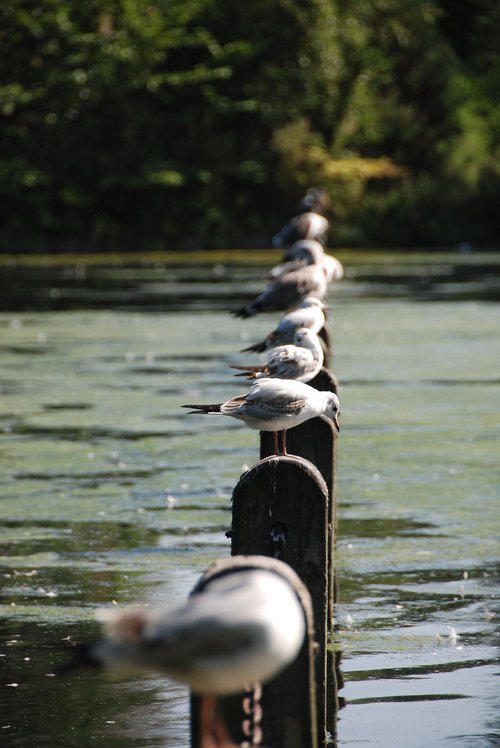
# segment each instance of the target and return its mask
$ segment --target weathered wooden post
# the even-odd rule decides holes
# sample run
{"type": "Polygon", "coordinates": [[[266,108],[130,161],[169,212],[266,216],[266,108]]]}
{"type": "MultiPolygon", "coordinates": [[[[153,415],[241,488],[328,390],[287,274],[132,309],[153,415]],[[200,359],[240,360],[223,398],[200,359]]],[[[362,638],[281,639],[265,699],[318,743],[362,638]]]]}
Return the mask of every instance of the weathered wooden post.
{"type": "MultiPolygon", "coordinates": [[[[296,660],[274,679],[253,691],[257,703],[253,703],[250,695],[245,693],[232,696],[219,697],[216,702],[216,714],[226,730],[231,744],[226,747],[246,745],[250,748],[255,744],[247,733],[253,716],[263,733],[263,745],[275,748],[320,748],[317,732],[315,668],[315,637],[311,597],[306,587],[295,572],[286,564],[276,559],[257,555],[248,555],[219,560],[212,564],[194,588],[193,593],[199,592],[216,577],[247,569],[263,569],[275,572],[288,581],[295,591],[304,612],[307,633],[301,650],[296,660]]],[[[191,695],[191,748],[206,748],[202,743],[202,698],[191,695]]]]}
{"type": "MultiPolygon", "coordinates": [[[[314,748],[325,743],[335,733],[337,694],[333,653],[328,652],[327,644],[333,629],[336,433],[332,421],[320,416],[287,431],[287,455],[275,456],[273,433],[261,432],[260,453],[261,461],[242,475],[233,493],[232,542],[231,551],[233,559],[255,554],[284,561],[297,575],[310,593],[316,656],[312,670],[310,658],[298,659],[293,673],[288,670],[264,686],[258,702],[265,716],[262,721],[263,744],[275,748],[314,748]],[[311,671],[316,685],[315,691],[311,686],[311,671]]],[[[242,736],[241,698],[226,697],[218,701],[218,713],[229,731],[230,740],[251,747],[242,736]]],[[[327,369],[323,369],[310,384],[320,390],[337,391],[337,380],[327,369]]],[[[199,721],[199,706],[193,698],[193,748],[200,748],[199,721]]]]}
{"type": "Polygon", "coordinates": [[[321,342],[324,354],[324,366],[328,368],[330,364],[330,361],[332,353],[331,330],[329,325],[326,323],[321,329],[318,334],[321,342]]]}
{"type": "MultiPolygon", "coordinates": [[[[336,597],[336,582],[334,557],[337,520],[336,511],[336,466],[337,434],[330,420],[321,415],[287,431],[287,449],[289,453],[307,460],[315,466],[325,480],[328,498],[327,505],[328,544],[326,569],[327,577],[327,600],[326,635],[327,639],[332,635],[334,622],[334,601],[336,597]]],[[[334,654],[329,651],[325,654],[326,668],[325,702],[326,714],[325,722],[328,732],[334,734],[336,730],[337,692],[337,669],[334,654]]],[[[309,384],[319,390],[329,390],[338,394],[339,385],[335,376],[324,367],[309,384]]],[[[260,452],[261,460],[274,453],[273,439],[269,433],[261,432],[260,452]]],[[[319,705],[319,713],[322,713],[319,705]]]]}
{"type": "MultiPolygon", "coordinates": [[[[316,697],[317,731],[321,744],[327,730],[327,703],[328,697],[326,648],[328,632],[330,579],[329,554],[331,550],[331,526],[328,521],[329,503],[328,491],[324,480],[315,466],[298,456],[268,457],[243,474],[233,493],[232,555],[256,553],[281,559],[296,572],[311,594],[314,617],[314,627],[317,650],[315,666],[317,692],[316,697]]],[[[286,734],[282,731],[271,744],[284,748],[308,748],[308,742],[285,742],[286,734]]],[[[293,686],[300,691],[300,683],[293,686]]],[[[274,683],[269,686],[271,690],[276,687],[274,683]]],[[[279,697],[278,692],[273,700],[279,697]]]]}

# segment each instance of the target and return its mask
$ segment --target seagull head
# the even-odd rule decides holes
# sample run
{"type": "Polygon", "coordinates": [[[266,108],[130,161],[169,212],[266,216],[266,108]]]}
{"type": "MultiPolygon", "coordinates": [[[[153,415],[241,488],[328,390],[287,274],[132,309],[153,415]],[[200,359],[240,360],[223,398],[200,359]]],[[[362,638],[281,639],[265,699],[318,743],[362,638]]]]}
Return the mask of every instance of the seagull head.
{"type": "Polygon", "coordinates": [[[339,422],[340,408],[340,403],[338,398],[335,393],[327,393],[327,406],[323,414],[332,420],[338,433],[340,430],[339,422]]]}
{"type": "Polygon", "coordinates": [[[294,345],[301,347],[308,347],[314,344],[319,342],[317,339],[317,335],[311,329],[307,328],[298,328],[295,333],[294,338],[294,345]]]}

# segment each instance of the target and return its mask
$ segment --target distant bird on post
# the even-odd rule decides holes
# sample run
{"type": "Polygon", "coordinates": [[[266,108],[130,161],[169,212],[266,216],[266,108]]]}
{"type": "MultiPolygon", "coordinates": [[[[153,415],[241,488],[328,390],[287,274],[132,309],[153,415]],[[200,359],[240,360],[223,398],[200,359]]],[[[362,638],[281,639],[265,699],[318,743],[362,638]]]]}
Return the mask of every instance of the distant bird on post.
{"type": "Polygon", "coordinates": [[[326,238],[329,227],[329,222],[325,217],[317,213],[307,211],[293,217],[272,239],[273,246],[278,247],[286,247],[298,241],[305,239],[311,239],[320,241],[326,244],[326,238]]]}
{"type": "Polygon", "coordinates": [[[273,432],[275,454],[279,454],[278,431],[282,431],[282,454],[286,456],[286,430],[294,427],[316,416],[325,415],[333,421],[335,428],[339,430],[338,418],[340,411],[340,404],[336,395],[329,391],[319,391],[305,383],[291,380],[266,378],[256,380],[247,394],[234,397],[222,403],[205,405],[183,405],[182,407],[194,409],[189,413],[214,414],[223,414],[243,421],[252,429],[273,432]]]}
{"type": "Polygon", "coordinates": [[[317,298],[312,296],[308,296],[301,302],[299,306],[283,316],[280,320],[276,328],[263,340],[259,342],[242,349],[242,352],[262,352],[279,346],[293,343],[295,334],[299,328],[307,328],[318,334],[326,324],[325,311],[329,308],[324,302],[317,298]]]}
{"type": "Polygon", "coordinates": [[[300,213],[310,211],[315,212],[320,214],[324,214],[330,203],[330,199],[325,189],[321,188],[316,188],[309,188],[306,194],[302,199],[299,204],[297,212],[300,213]]]}
{"type": "Polygon", "coordinates": [[[323,264],[324,252],[321,245],[315,246],[302,247],[300,258],[305,264],[290,270],[283,272],[270,282],[263,292],[252,301],[232,313],[237,317],[247,318],[261,312],[286,310],[301,303],[306,296],[314,296],[321,299],[326,295],[328,285],[327,272],[323,264]]]}
{"type": "Polygon", "coordinates": [[[283,262],[271,269],[269,276],[275,278],[284,273],[300,267],[307,263],[308,252],[312,250],[323,259],[319,260],[324,267],[328,283],[334,280],[340,280],[344,275],[344,270],[340,261],[332,255],[326,254],[321,243],[317,241],[304,239],[296,242],[285,249],[283,262]]]}
{"type": "Polygon", "coordinates": [[[316,333],[306,328],[299,328],[294,337],[294,345],[282,345],[272,349],[266,363],[255,365],[231,365],[231,368],[237,369],[243,372],[234,376],[244,376],[248,379],[256,379],[265,377],[295,380],[301,382],[308,382],[314,378],[321,369],[324,359],[323,347],[316,333]]]}

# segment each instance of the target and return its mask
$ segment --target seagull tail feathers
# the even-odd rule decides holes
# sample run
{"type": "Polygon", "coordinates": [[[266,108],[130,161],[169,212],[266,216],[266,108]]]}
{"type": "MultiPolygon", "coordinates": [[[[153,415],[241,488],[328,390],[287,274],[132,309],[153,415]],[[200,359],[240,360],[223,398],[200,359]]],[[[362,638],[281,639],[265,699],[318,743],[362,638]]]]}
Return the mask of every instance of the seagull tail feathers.
{"type": "Polygon", "coordinates": [[[251,305],[248,304],[232,312],[233,316],[240,318],[247,318],[253,316],[257,313],[251,305]]]}
{"type": "Polygon", "coordinates": [[[248,372],[260,372],[264,370],[265,366],[266,365],[240,365],[232,364],[234,365],[230,365],[230,368],[248,372]]]}
{"type": "Polygon", "coordinates": [[[259,374],[265,371],[265,367],[261,365],[251,365],[247,366],[243,365],[230,365],[230,368],[240,370],[241,373],[236,374],[233,376],[240,377],[245,377],[248,379],[254,379],[258,378],[259,374]]]}
{"type": "Polygon", "coordinates": [[[190,408],[193,410],[188,411],[188,414],[198,414],[219,413],[222,404],[221,403],[217,404],[199,404],[201,405],[191,404],[183,405],[180,407],[186,408],[190,408]]]}
{"type": "Polygon", "coordinates": [[[256,352],[260,353],[266,351],[267,347],[266,341],[263,341],[256,343],[249,346],[241,350],[240,352],[256,352]]]}

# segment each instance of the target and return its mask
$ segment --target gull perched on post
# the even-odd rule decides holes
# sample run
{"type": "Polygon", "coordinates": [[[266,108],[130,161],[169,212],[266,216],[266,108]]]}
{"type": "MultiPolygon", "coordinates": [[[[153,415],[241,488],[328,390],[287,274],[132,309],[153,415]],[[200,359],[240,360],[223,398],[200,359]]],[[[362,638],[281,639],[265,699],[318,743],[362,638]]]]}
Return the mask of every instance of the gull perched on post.
{"type": "Polygon", "coordinates": [[[297,657],[302,646],[306,630],[305,615],[298,597],[291,584],[278,573],[266,569],[250,568],[215,577],[207,582],[203,588],[189,597],[186,603],[175,609],[157,609],[144,607],[122,611],[114,609],[102,612],[100,617],[108,630],[105,638],[81,649],[74,660],[59,669],[60,673],[85,665],[117,670],[156,672],[187,684],[193,692],[215,696],[242,692],[248,682],[264,682],[274,677],[297,657]]]}
{"type": "Polygon", "coordinates": [[[275,454],[279,454],[278,431],[282,431],[282,454],[286,456],[286,431],[316,416],[324,415],[334,422],[335,429],[339,430],[338,418],[340,411],[340,404],[336,395],[329,391],[319,391],[304,383],[293,380],[265,378],[256,380],[247,394],[236,396],[222,403],[215,404],[183,405],[182,407],[195,409],[189,413],[198,414],[223,414],[243,421],[252,429],[273,432],[275,454]]]}
{"type": "Polygon", "coordinates": [[[306,239],[322,240],[325,241],[329,226],[328,220],[323,216],[315,212],[307,211],[293,217],[272,239],[273,246],[278,247],[286,247],[299,240],[306,239]]]}
{"type": "Polygon", "coordinates": [[[320,371],[324,361],[324,355],[323,348],[317,334],[307,328],[299,328],[295,334],[293,344],[278,346],[272,349],[266,363],[255,365],[231,365],[231,368],[237,369],[243,372],[234,376],[244,376],[248,379],[254,379],[267,377],[285,379],[290,379],[302,382],[310,382],[320,371]]]}
{"type": "Polygon", "coordinates": [[[300,304],[297,308],[284,315],[280,320],[276,328],[261,341],[242,349],[242,352],[260,352],[282,345],[294,343],[293,342],[296,331],[300,328],[307,328],[318,334],[326,324],[325,312],[329,307],[321,300],[312,296],[307,296],[300,304]]]}
{"type": "Polygon", "coordinates": [[[304,240],[296,242],[285,250],[283,261],[271,268],[266,277],[271,280],[275,279],[287,273],[313,263],[322,263],[325,255],[324,248],[322,244],[314,240],[304,240]]]}
{"type": "Polygon", "coordinates": [[[301,303],[306,296],[314,296],[321,299],[325,297],[328,288],[327,271],[323,265],[324,251],[320,244],[313,246],[304,247],[301,252],[301,264],[283,272],[271,281],[261,294],[249,303],[233,312],[236,317],[246,318],[262,312],[286,310],[301,303]]]}
{"type": "Polygon", "coordinates": [[[309,211],[324,214],[328,207],[330,202],[328,194],[324,188],[318,188],[312,187],[307,190],[307,192],[301,200],[297,209],[297,213],[303,213],[309,211]]]}
{"type": "Polygon", "coordinates": [[[271,270],[271,276],[275,277],[280,274],[280,268],[284,269],[288,267],[291,269],[298,267],[299,263],[304,262],[304,253],[313,247],[322,257],[321,261],[324,265],[328,283],[334,280],[339,280],[343,278],[344,274],[344,269],[340,261],[335,257],[326,253],[323,246],[320,242],[313,240],[300,240],[285,249],[284,256],[284,262],[277,266],[271,270]]]}

